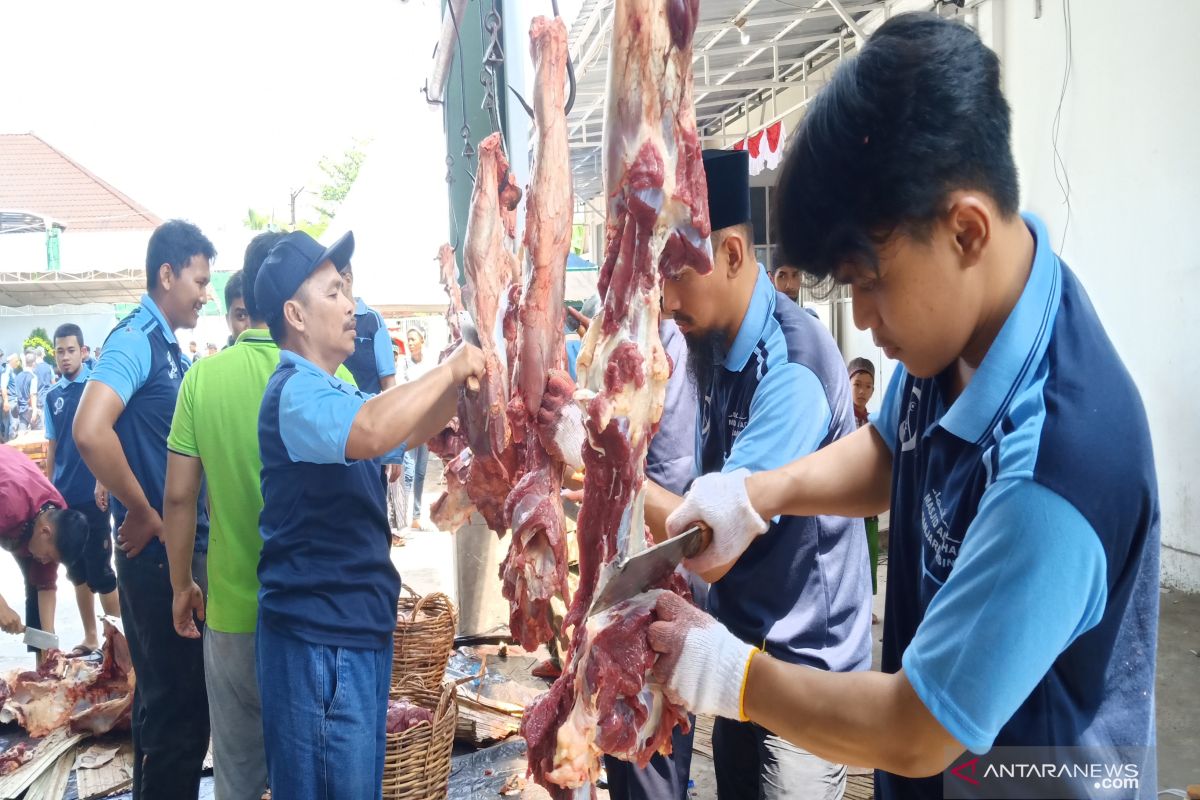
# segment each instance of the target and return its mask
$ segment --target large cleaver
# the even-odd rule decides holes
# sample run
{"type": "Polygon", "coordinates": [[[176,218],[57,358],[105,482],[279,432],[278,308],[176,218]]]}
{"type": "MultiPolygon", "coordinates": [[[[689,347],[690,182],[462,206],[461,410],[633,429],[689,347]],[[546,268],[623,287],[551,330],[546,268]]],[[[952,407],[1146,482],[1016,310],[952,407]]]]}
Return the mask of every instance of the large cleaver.
{"type": "Polygon", "coordinates": [[[58,635],[34,628],[26,627],[24,633],[24,643],[29,646],[42,650],[57,649],[59,646],[59,640],[58,635]]]}
{"type": "Polygon", "coordinates": [[[666,540],[624,560],[615,567],[593,601],[587,616],[592,616],[622,601],[642,593],[662,582],[684,558],[690,558],[700,553],[711,540],[711,529],[702,524],[696,524],[677,536],[666,540]]]}

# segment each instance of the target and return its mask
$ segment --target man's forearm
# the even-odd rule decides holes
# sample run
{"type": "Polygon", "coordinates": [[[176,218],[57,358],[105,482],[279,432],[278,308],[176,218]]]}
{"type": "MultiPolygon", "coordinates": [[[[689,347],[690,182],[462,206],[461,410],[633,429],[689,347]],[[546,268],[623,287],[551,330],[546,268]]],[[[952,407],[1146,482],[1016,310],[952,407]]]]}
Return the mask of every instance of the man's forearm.
{"type": "Polygon", "coordinates": [[[909,777],[925,777],[942,771],[963,749],[927,711],[902,671],[894,674],[868,671],[838,673],[782,662],[761,653],[751,659],[744,698],[743,711],[754,722],[822,758],[835,763],[874,768],[909,777]]]}
{"type": "Polygon", "coordinates": [[[53,480],[54,467],[56,452],[56,441],[52,439],[48,441],[47,457],[45,463],[45,475],[48,480],[53,480]]]}
{"type": "Polygon", "coordinates": [[[393,387],[367,401],[355,417],[347,444],[347,457],[358,460],[378,457],[390,452],[403,443],[415,448],[440,431],[455,413],[458,386],[449,367],[442,365],[415,381],[393,387]]]}
{"type": "Polygon", "coordinates": [[[56,590],[46,590],[38,589],[37,598],[41,628],[49,633],[55,631],[56,595],[56,590]]]}
{"type": "Polygon", "coordinates": [[[777,469],[753,474],[746,482],[748,496],[756,511],[766,520],[780,515],[803,516],[832,515],[852,517],[872,516],[887,510],[890,502],[892,457],[890,450],[873,427],[868,425],[818,451],[777,469]]]}
{"type": "Polygon", "coordinates": [[[128,509],[147,507],[149,504],[145,494],[129,466],[119,438],[114,429],[110,428],[90,432],[85,437],[76,436],[76,443],[84,462],[97,480],[128,509]]]}
{"type": "Polygon", "coordinates": [[[169,452],[166,478],[163,520],[171,583],[175,592],[187,591],[193,583],[192,560],[195,542],[198,497],[203,474],[200,459],[169,452]]]}
{"type": "Polygon", "coordinates": [[[666,518],[682,503],[683,498],[647,479],[644,484],[646,488],[644,508],[645,508],[645,523],[649,527],[652,537],[656,543],[664,541],[668,536],[666,525],[666,518]]]}

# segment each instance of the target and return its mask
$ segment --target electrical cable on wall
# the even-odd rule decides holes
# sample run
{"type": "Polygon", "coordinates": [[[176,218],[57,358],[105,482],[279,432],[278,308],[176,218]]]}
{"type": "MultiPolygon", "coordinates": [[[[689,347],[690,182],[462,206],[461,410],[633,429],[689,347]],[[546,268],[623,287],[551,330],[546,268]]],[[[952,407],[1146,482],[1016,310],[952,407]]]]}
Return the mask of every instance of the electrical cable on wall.
{"type": "Polygon", "coordinates": [[[1052,124],[1053,167],[1056,180],[1062,192],[1066,210],[1066,218],[1058,250],[1061,254],[1064,248],[1071,217],[1071,187],[1065,162],[1059,150],[1058,143],[1062,122],[1062,110],[1071,74],[1073,57],[1072,36],[1072,25],[1070,0],[1062,0],[1065,36],[1065,61],[1063,77],[1059,100],[1052,124]]]}

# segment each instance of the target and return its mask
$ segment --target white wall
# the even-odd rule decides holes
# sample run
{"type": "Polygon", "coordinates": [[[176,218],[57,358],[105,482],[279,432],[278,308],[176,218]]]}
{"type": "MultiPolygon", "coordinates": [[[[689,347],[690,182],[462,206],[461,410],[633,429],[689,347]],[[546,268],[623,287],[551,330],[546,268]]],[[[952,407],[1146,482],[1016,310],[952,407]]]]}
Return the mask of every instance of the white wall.
{"type": "Polygon", "coordinates": [[[1068,229],[1062,192],[1054,176],[1051,128],[1061,89],[1065,50],[1063,0],[1043,0],[1041,19],[1035,19],[1033,2],[990,0],[980,8],[980,31],[1002,56],[1006,94],[1013,109],[1014,146],[1020,174],[1023,206],[1043,217],[1057,246],[1063,257],[1084,283],[1108,332],[1141,391],[1151,425],[1162,505],[1162,577],[1165,584],[1200,591],[1200,494],[1192,482],[1200,472],[1200,376],[1193,353],[1197,292],[1200,287],[1200,238],[1194,235],[1200,212],[1200,150],[1195,141],[1200,122],[1200,61],[1193,37],[1200,24],[1200,3],[1149,0],[1136,4],[1111,0],[1071,2],[1074,65],[1063,106],[1059,148],[1071,185],[1071,215],[1068,229]]]}
{"type": "Polygon", "coordinates": [[[63,323],[72,322],[79,325],[84,335],[85,343],[94,348],[102,343],[117,321],[111,305],[91,304],[80,306],[60,306],[39,308],[36,314],[13,313],[5,311],[0,313],[0,347],[6,354],[17,352],[24,340],[34,328],[41,327],[46,330],[48,337],[52,337],[56,328],[63,323]]]}

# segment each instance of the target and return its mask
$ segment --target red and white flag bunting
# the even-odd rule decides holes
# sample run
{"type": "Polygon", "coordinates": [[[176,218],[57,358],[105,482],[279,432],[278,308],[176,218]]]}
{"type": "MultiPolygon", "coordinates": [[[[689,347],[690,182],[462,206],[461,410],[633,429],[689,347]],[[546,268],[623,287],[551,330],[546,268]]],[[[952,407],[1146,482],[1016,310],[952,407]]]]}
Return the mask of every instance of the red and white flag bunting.
{"type": "Polygon", "coordinates": [[[782,161],[786,137],[784,123],[780,121],[734,144],[732,150],[749,150],[749,171],[751,175],[758,175],[765,169],[776,169],[782,161]]]}

